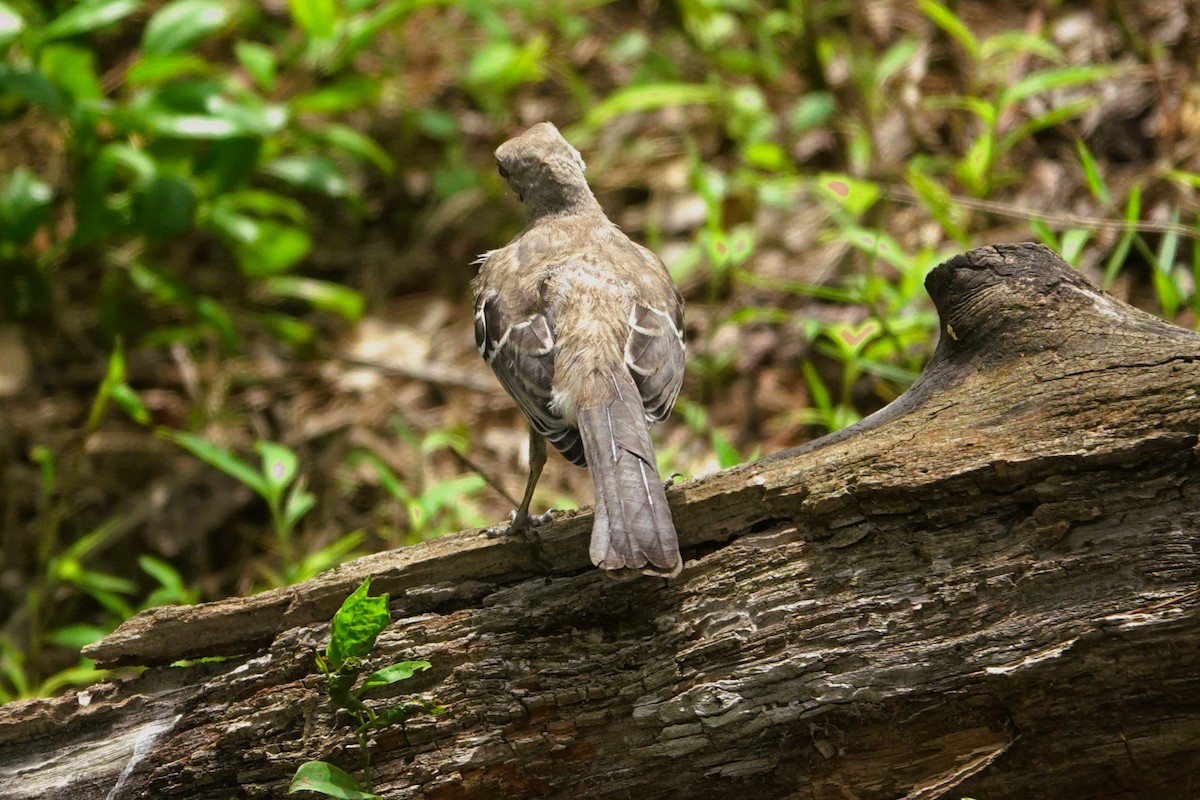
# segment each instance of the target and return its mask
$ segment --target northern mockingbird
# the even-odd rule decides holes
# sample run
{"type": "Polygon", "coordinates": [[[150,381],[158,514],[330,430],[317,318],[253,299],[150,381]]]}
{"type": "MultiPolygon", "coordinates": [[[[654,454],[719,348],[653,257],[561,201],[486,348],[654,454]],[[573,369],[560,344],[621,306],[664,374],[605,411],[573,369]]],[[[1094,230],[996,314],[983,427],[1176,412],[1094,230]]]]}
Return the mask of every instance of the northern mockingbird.
{"type": "Polygon", "coordinates": [[[480,271],[474,281],[476,340],[481,353],[530,422],[530,476],[510,530],[529,526],[529,505],[546,458],[546,438],[572,463],[589,467],[595,490],[594,520],[589,553],[594,564],[606,570],[635,569],[650,575],[676,576],[682,567],[676,534],[648,431],[649,425],[668,416],[684,378],[683,299],[658,256],[633,242],[607,218],[585,180],[583,159],[551,123],[540,123],[495,150],[499,171],[527,206],[527,227],[505,247],[482,254],[480,271]]]}

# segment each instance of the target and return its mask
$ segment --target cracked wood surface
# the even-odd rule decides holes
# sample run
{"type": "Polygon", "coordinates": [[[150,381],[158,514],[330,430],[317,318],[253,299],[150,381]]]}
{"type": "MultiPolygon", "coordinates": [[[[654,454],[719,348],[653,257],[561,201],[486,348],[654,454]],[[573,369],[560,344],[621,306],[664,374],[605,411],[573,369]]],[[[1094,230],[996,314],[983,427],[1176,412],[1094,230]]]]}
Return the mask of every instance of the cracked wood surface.
{"type": "Polygon", "coordinates": [[[926,280],[944,331],[933,360],[908,393],[876,415],[819,442],[673,488],[669,493],[687,562],[681,578],[613,581],[587,562],[588,513],[559,514],[533,538],[489,538],[479,530],[361,559],[300,585],[247,598],[143,613],[88,651],[102,664],[164,664],[183,658],[225,654],[227,661],[150,669],[137,679],[59,698],[0,707],[0,798],[280,798],[297,764],[316,757],[354,768],[353,736],[333,719],[312,661],[334,608],[367,575],[392,596],[393,624],[379,639],[377,665],[407,658],[427,658],[434,668],[395,689],[434,693],[450,713],[380,732],[372,749],[376,789],[387,798],[589,797],[714,798],[745,790],[780,798],[1192,798],[1200,795],[1200,466],[1200,338],[1107,297],[1040,245],[1002,245],[972,251],[936,268],[926,280]]]}

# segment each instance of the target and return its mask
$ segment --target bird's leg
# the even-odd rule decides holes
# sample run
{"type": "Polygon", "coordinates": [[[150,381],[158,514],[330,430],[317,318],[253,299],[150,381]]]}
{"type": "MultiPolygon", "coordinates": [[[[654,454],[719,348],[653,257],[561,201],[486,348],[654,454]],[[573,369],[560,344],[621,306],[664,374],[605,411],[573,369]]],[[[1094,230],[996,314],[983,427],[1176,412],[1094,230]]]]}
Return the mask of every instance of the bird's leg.
{"type": "Polygon", "coordinates": [[[519,506],[513,513],[507,533],[524,533],[534,526],[544,521],[549,516],[549,512],[532,518],[528,512],[536,486],[546,462],[546,442],[544,437],[530,426],[528,455],[529,461],[529,475],[523,497],[519,506]]]}

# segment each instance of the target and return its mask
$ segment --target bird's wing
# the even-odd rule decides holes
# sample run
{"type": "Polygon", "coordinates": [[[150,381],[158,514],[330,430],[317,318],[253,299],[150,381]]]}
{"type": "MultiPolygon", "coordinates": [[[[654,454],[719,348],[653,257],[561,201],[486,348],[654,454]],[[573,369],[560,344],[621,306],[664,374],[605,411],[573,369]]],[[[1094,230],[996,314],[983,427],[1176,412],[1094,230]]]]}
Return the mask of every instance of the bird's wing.
{"type": "Polygon", "coordinates": [[[669,414],[680,391],[684,375],[685,351],[683,336],[683,299],[662,263],[654,253],[636,243],[635,247],[646,266],[647,289],[640,292],[629,318],[630,333],[625,346],[625,360],[641,395],[647,419],[652,422],[664,420],[669,414]]]}
{"type": "Polygon", "coordinates": [[[475,302],[475,334],[480,353],[493,370],[508,393],[514,398],[535,431],[545,437],[569,460],[584,467],[586,462],[578,429],[551,410],[554,375],[554,362],[557,348],[552,320],[532,308],[513,308],[511,302],[512,298],[483,283],[477,287],[475,302]]]}

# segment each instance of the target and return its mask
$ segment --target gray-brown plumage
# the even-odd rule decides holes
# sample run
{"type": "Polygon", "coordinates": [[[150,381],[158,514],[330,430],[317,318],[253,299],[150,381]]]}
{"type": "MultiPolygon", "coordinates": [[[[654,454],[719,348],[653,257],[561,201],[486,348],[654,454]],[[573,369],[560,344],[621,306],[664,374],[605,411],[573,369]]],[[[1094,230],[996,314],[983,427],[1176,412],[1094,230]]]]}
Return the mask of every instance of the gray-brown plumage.
{"type": "Polygon", "coordinates": [[[591,560],[602,569],[639,569],[647,574],[673,576],[682,568],[676,534],[647,427],[669,415],[683,379],[682,298],[659,258],[631,240],[607,218],[586,183],[582,158],[551,123],[540,123],[495,150],[500,171],[528,208],[527,227],[505,247],[485,254],[475,283],[475,336],[481,353],[528,418],[530,426],[530,476],[512,527],[529,525],[528,508],[545,460],[546,438],[572,463],[589,467],[595,489],[594,521],[590,549],[591,560]]]}

